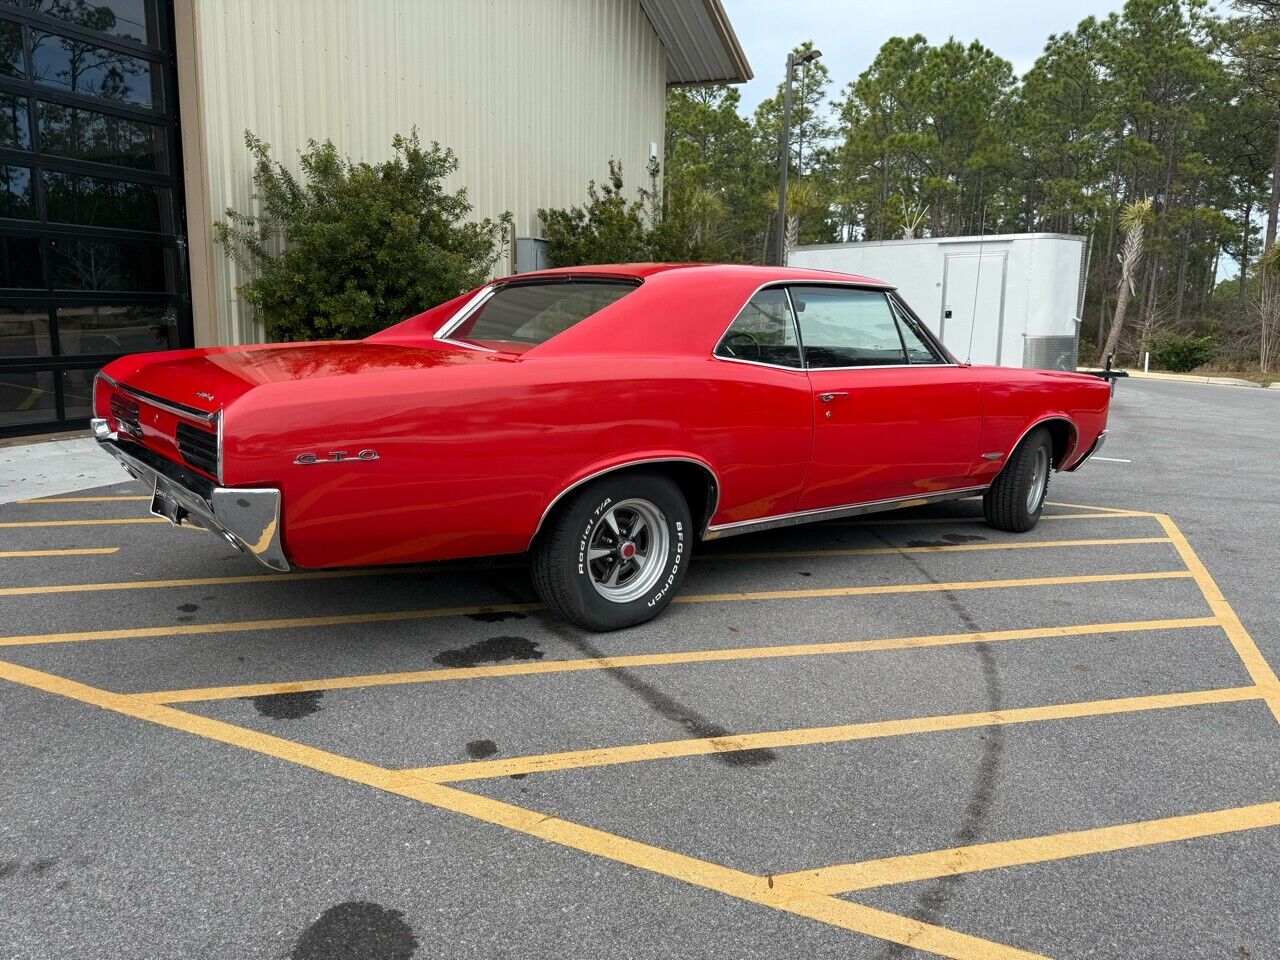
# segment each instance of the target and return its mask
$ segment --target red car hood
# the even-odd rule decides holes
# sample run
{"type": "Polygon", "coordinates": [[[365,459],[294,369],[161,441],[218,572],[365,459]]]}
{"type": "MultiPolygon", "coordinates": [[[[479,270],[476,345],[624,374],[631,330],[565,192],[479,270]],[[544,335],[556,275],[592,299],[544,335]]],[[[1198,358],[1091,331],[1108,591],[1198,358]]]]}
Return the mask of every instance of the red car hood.
{"type": "Polygon", "coordinates": [[[396,370],[433,368],[484,362],[494,355],[443,344],[439,347],[414,347],[353,341],[203,349],[129,357],[110,365],[104,372],[124,385],[210,413],[234,401],[254,386],[271,383],[343,376],[376,374],[396,370]]]}

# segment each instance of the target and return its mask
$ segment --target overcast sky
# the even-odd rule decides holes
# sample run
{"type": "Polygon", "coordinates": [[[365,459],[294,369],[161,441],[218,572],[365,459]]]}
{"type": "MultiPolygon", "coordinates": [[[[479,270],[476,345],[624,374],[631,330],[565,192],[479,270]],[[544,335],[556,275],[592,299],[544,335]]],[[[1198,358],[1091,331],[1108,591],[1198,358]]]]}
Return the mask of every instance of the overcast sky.
{"type": "Polygon", "coordinates": [[[884,41],[892,36],[922,33],[934,44],[953,36],[965,43],[976,39],[1012,63],[1019,76],[1029,68],[1041,52],[1049,34],[1069,31],[1087,15],[1103,16],[1124,6],[1121,0],[1020,0],[1010,3],[987,0],[722,0],[756,77],[742,88],[744,112],[750,113],[761,100],[771,95],[782,78],[787,51],[807,39],[813,39],[831,73],[833,96],[867,67],[884,41]]]}

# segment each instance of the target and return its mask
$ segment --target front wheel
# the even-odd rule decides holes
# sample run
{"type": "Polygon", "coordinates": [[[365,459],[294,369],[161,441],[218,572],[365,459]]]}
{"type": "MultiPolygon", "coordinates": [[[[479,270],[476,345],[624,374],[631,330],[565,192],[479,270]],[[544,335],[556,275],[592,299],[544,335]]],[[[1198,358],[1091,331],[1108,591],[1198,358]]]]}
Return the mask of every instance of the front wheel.
{"type": "Polygon", "coordinates": [[[1052,439],[1047,428],[1040,427],[1028,434],[1007,461],[1004,468],[984,495],[983,501],[985,518],[988,524],[997,529],[1013,532],[1024,532],[1033,528],[1040,518],[1046,498],[1052,466],[1052,439]]]}
{"type": "Polygon", "coordinates": [[[537,593],[554,614],[571,623],[592,631],[610,631],[644,623],[659,614],[673,598],[686,573],[691,547],[691,520],[688,506],[678,487],[666,477],[649,473],[628,473],[594,480],[575,495],[550,518],[532,553],[532,577],[537,593]]]}

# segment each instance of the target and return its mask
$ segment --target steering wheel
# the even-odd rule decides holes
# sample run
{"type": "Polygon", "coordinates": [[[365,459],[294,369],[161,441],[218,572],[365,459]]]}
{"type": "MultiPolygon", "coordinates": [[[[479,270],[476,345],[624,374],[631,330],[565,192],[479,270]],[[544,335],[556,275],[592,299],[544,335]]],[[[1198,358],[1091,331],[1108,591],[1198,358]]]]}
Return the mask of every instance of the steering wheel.
{"type": "Polygon", "coordinates": [[[724,344],[727,351],[734,357],[740,357],[735,347],[749,345],[754,348],[757,360],[761,357],[760,343],[753,335],[744,331],[739,331],[730,334],[725,340],[724,344]]]}

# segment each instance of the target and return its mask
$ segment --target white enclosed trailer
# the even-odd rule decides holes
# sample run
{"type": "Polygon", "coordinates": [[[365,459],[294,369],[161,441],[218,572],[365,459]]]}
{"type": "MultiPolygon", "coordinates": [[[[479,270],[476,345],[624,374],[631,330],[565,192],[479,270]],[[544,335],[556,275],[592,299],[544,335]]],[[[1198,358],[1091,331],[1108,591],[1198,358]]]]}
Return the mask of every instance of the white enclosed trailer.
{"type": "Polygon", "coordinates": [[[1083,313],[1085,237],[1060,234],[1030,233],[799,246],[790,253],[788,265],[842,272],[879,279],[897,287],[906,301],[959,359],[983,364],[1072,370],[1076,368],[1080,319],[1083,313]]]}

